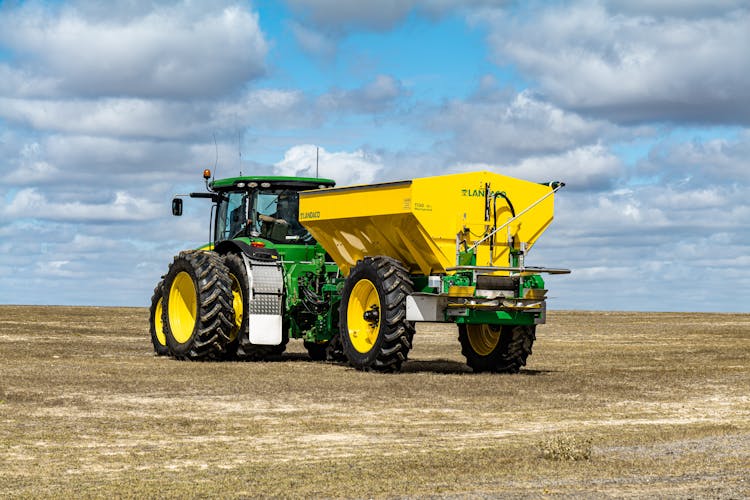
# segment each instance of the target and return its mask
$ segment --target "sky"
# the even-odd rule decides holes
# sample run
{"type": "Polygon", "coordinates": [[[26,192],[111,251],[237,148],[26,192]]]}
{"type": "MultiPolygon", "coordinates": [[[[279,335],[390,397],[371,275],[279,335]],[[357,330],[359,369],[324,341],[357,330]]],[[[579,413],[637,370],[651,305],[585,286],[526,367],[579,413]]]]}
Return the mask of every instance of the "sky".
{"type": "Polygon", "coordinates": [[[188,200],[183,218],[170,216],[172,194],[204,190],[202,170],[210,167],[219,178],[237,175],[314,175],[316,148],[320,148],[320,174],[342,185],[386,181],[485,169],[533,181],[563,180],[568,185],[557,194],[555,220],[527,257],[527,265],[571,268],[573,274],[548,278],[550,309],[750,312],[750,28],[749,0],[592,0],[570,1],[429,0],[145,1],[0,1],[0,304],[148,306],[153,288],[177,251],[198,246],[209,238],[209,206],[205,200],[188,200]]]}

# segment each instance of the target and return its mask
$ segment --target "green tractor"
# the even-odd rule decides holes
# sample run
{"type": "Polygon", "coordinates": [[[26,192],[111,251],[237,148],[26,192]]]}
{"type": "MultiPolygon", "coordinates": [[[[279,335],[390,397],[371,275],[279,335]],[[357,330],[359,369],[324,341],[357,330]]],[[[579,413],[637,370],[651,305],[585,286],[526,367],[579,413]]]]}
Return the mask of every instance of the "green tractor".
{"type": "MultiPolygon", "coordinates": [[[[341,358],[338,342],[338,308],[343,281],[338,268],[298,220],[299,192],[335,186],[333,180],[314,178],[245,176],[211,181],[209,170],[204,173],[207,192],[189,194],[190,198],[206,198],[212,201],[211,243],[198,249],[179,253],[154,291],[150,312],[151,341],[157,354],[192,360],[250,359],[261,360],[280,356],[290,338],[302,338],[311,359],[341,358]]],[[[172,203],[172,215],[182,215],[182,197],[176,197],[172,203]]]]}
{"type": "MultiPolygon", "coordinates": [[[[150,315],[151,338],[156,354],[191,360],[270,359],[281,355],[290,339],[302,339],[311,359],[345,361],[359,370],[399,371],[412,347],[416,321],[455,323],[462,352],[473,371],[518,372],[531,352],[537,325],[546,322],[546,291],[541,274],[566,274],[569,270],[527,266],[525,256],[553,220],[554,196],[564,183],[534,183],[491,172],[463,173],[368,185],[336,187],[331,179],[244,176],[213,181],[207,169],[204,173],[207,191],[188,195],[212,200],[210,244],[177,255],[153,294],[150,315]]],[[[172,202],[173,215],[182,215],[183,201],[178,195],[172,202]]]]}

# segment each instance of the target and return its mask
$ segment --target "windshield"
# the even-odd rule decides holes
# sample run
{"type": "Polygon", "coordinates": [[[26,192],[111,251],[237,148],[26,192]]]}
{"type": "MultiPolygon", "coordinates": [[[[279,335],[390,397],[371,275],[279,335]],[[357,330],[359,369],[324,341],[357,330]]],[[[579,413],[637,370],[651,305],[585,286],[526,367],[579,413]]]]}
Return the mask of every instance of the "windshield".
{"type": "Polygon", "coordinates": [[[242,235],[245,231],[248,217],[247,210],[247,206],[248,192],[231,192],[229,193],[224,193],[218,204],[215,237],[216,241],[221,241],[234,238],[242,235]]]}
{"type": "Polygon", "coordinates": [[[224,193],[217,206],[216,233],[216,241],[235,238],[240,236],[255,237],[260,237],[281,243],[304,243],[308,244],[314,241],[306,229],[298,221],[299,193],[293,190],[281,189],[267,189],[262,191],[258,190],[224,193]]]}

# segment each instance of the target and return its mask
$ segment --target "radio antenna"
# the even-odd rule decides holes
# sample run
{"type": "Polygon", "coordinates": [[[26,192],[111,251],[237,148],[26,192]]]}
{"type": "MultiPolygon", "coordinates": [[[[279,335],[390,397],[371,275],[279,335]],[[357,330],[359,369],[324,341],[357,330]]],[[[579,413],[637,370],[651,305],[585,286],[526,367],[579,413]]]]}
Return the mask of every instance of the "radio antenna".
{"type": "Polygon", "coordinates": [[[242,131],[238,130],[238,147],[239,167],[239,171],[241,177],[242,175],[242,161],[241,140],[241,132],[242,131]]]}
{"type": "Polygon", "coordinates": [[[319,178],[319,147],[316,146],[316,178],[319,178]]]}
{"type": "Polygon", "coordinates": [[[216,132],[212,133],[213,139],[215,146],[215,163],[213,171],[213,179],[211,180],[215,180],[216,176],[216,172],[218,164],[218,146],[215,133],[216,132]]]}

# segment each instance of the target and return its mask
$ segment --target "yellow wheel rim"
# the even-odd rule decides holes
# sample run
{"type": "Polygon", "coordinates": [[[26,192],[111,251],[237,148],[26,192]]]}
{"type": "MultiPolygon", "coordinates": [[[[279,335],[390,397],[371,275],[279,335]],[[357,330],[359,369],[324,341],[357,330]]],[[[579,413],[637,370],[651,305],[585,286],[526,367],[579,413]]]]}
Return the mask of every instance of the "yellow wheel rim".
{"type": "Polygon", "coordinates": [[[166,338],[163,327],[162,315],[163,311],[163,297],[160,297],[156,305],[155,312],[154,323],[156,338],[159,344],[166,347],[166,338]]]}
{"type": "Polygon", "coordinates": [[[366,279],[362,279],[355,284],[350,295],[347,307],[347,325],[349,338],[354,348],[361,353],[368,353],[373,347],[377,339],[380,328],[380,314],[381,306],[376,287],[372,282],[366,279]],[[365,313],[369,312],[374,310],[378,310],[377,321],[365,319],[365,313]]]}
{"type": "Polygon", "coordinates": [[[500,330],[494,331],[490,325],[484,324],[477,325],[469,324],[466,327],[468,340],[474,352],[481,356],[487,356],[495,349],[500,339],[500,330]]]}
{"type": "Polygon", "coordinates": [[[169,324],[172,335],[177,342],[183,344],[189,341],[194,331],[197,318],[197,296],[196,289],[191,276],[186,272],[182,271],[175,278],[169,291],[168,314],[169,324]]]}
{"type": "Polygon", "coordinates": [[[237,338],[244,316],[244,303],[243,299],[242,288],[239,281],[235,275],[230,273],[232,293],[233,297],[233,307],[235,315],[235,323],[230,336],[230,342],[237,338]]]}

